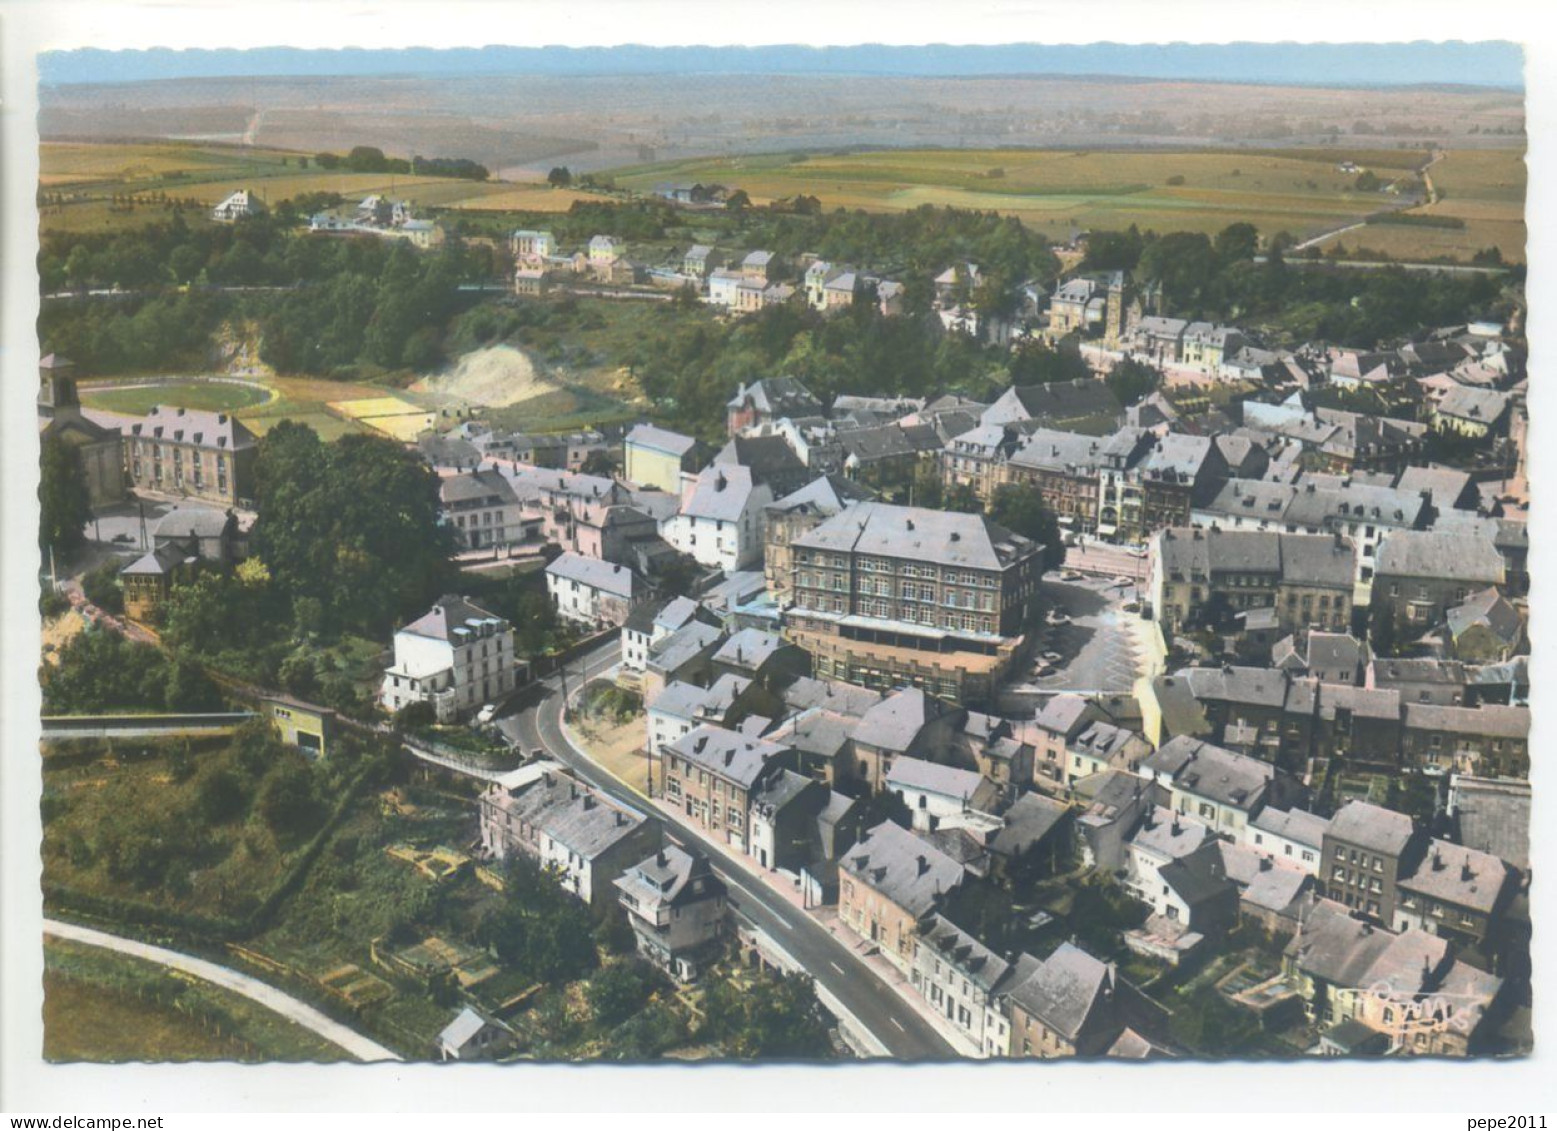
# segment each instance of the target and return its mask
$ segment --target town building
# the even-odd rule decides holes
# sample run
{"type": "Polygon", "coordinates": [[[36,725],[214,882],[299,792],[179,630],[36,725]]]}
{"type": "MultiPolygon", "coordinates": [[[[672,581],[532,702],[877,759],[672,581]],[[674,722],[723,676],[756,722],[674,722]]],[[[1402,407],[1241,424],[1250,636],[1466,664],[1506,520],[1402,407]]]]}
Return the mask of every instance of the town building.
{"type": "Polygon", "coordinates": [[[920,922],[964,879],[964,866],[930,842],[887,820],[865,831],[840,862],[839,921],[852,932],[878,945],[882,955],[906,973],[911,969],[920,922]]]}
{"type": "Polygon", "coordinates": [[[755,483],[750,468],[738,465],[710,465],[686,483],[679,512],[662,524],[661,533],[672,546],[704,565],[735,572],[755,563],[762,551],[764,509],[774,498],[770,487],[755,483]]]}
{"type": "Polygon", "coordinates": [[[713,872],[706,857],[671,844],[634,865],[614,882],[633,931],[638,954],[682,983],[694,980],[720,954],[722,941],[727,935],[727,887],[713,872]]]}
{"type": "Polygon", "coordinates": [[[793,378],[780,377],[761,379],[748,384],[742,382],[727,405],[727,431],[731,435],[755,428],[772,425],[784,418],[796,419],[823,415],[823,406],[804,384],[793,378]]]}
{"type": "Polygon", "coordinates": [[[751,796],[769,776],[798,765],[793,749],[724,727],[702,725],[662,749],[663,794],[667,802],[684,812],[686,817],[716,840],[744,852],[747,845],[747,827],[751,796]]]}
{"type": "Polygon", "coordinates": [[[1414,872],[1398,881],[1398,902],[1393,922],[1394,929],[1402,932],[1415,928],[1471,947],[1486,942],[1518,887],[1516,875],[1507,863],[1492,854],[1436,838],[1428,843],[1414,872]]]}
{"type": "Polygon", "coordinates": [[[131,488],[158,495],[198,499],[226,507],[249,505],[254,493],[254,472],[259,444],[251,431],[229,414],[167,406],[156,406],[144,418],[123,428],[124,451],[131,488]]]}
{"type": "Polygon", "coordinates": [[[211,210],[211,219],[218,223],[232,223],[263,214],[266,210],[265,205],[253,191],[245,189],[233,192],[211,210]]]}
{"type": "Polygon", "coordinates": [[[680,493],[683,474],[696,472],[696,442],[693,438],[640,422],[626,435],[624,442],[624,473],[627,480],[640,486],[651,486],[670,493],[680,493]]]}
{"type": "Polygon", "coordinates": [[[869,499],[869,492],[849,479],[838,475],[823,475],[765,507],[763,573],[768,592],[781,607],[786,602],[794,571],[791,545],[796,537],[807,533],[851,504],[869,499]]]}
{"type": "Polygon", "coordinates": [[[645,598],[645,587],[629,567],[567,551],[547,565],[545,572],[548,593],[560,617],[595,628],[621,625],[626,622],[634,607],[645,598]]]}
{"type": "Polygon", "coordinates": [[[453,529],[456,548],[461,550],[502,547],[536,540],[539,536],[540,519],[525,516],[510,480],[495,468],[441,477],[439,482],[440,518],[444,525],[453,529]]]}
{"type": "Polygon", "coordinates": [[[501,861],[515,855],[525,855],[543,869],[552,871],[563,889],[593,907],[605,907],[618,896],[613,882],[637,861],[659,848],[659,825],[640,812],[619,803],[560,770],[555,763],[539,762],[521,768],[483,793],[480,800],[480,831],[482,848],[490,858],[501,861]]]}
{"type": "Polygon", "coordinates": [[[1041,1058],[1084,1057],[1115,1055],[1147,1056],[1168,1054],[1165,1042],[1168,1012],[1119,975],[1113,964],[1101,961],[1070,941],[1061,944],[1047,959],[1039,960],[1025,954],[1019,957],[1006,988],[1001,993],[1011,1016],[1010,1056],[1041,1058]]]}
{"type": "Polygon", "coordinates": [[[126,492],[126,472],[124,439],[120,432],[91,420],[82,412],[75,374],[75,363],[52,352],[39,362],[40,386],[37,398],[37,410],[41,442],[57,438],[71,452],[86,488],[89,504],[94,508],[110,506],[123,500],[126,492]]]}
{"type": "Polygon", "coordinates": [[[1505,584],[1505,562],[1490,538],[1468,537],[1458,532],[1396,530],[1386,535],[1379,546],[1373,597],[1373,617],[1388,616],[1403,639],[1411,639],[1443,623],[1450,608],[1463,604],[1472,593],[1505,584]]]}
{"type": "Polygon", "coordinates": [[[1269,608],[1282,634],[1303,628],[1345,632],[1351,627],[1355,563],[1352,545],[1343,537],[1171,528],[1153,538],[1150,573],[1151,604],[1154,614],[1168,636],[1199,624],[1220,625],[1240,613],[1269,608]]]}
{"type": "Polygon", "coordinates": [[[263,712],[277,732],[282,742],[299,750],[310,758],[326,758],[339,732],[339,718],[336,711],[283,694],[261,695],[260,702],[263,712]]]}
{"type": "Polygon", "coordinates": [[[1012,965],[943,915],[931,914],[920,924],[914,945],[910,981],[916,991],[985,1057],[1005,1056],[1010,1042],[1009,1020],[998,996],[1012,965]]]}
{"type": "Polygon", "coordinates": [[[792,605],[784,612],[785,634],[811,656],[816,675],[883,689],[914,685],[948,699],[973,703],[988,700],[1026,642],[1043,569],[1043,547],[980,516],[866,502],[849,507],[793,541],[792,605]]]}
{"type": "Polygon", "coordinates": [[[1324,834],[1321,880],[1326,898],[1387,925],[1396,922],[1399,896],[1397,886],[1400,879],[1412,870],[1421,853],[1422,841],[1408,815],[1354,799],[1341,808],[1331,820],[1324,834]]]}
{"type": "Polygon", "coordinates": [[[510,623],[461,597],[450,595],[440,598],[426,614],[395,632],[393,664],[385,671],[379,703],[391,714],[416,701],[430,702],[440,722],[450,722],[508,694],[515,686],[514,634],[510,623]]]}

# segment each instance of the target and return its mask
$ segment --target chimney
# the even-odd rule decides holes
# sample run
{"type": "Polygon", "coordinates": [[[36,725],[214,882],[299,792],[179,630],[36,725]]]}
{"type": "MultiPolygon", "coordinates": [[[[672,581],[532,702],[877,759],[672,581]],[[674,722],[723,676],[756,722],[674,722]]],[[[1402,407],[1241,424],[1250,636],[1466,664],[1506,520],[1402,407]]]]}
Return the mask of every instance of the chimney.
{"type": "Polygon", "coordinates": [[[668,860],[665,852],[662,846],[656,853],[656,864],[662,867],[667,866],[668,860]]]}
{"type": "Polygon", "coordinates": [[[1460,877],[1462,883],[1469,883],[1474,877],[1474,873],[1467,859],[1462,865],[1460,877]]]}
{"type": "Polygon", "coordinates": [[[1435,847],[1432,858],[1432,867],[1434,871],[1440,871],[1444,869],[1445,865],[1441,851],[1435,847]]]}
{"type": "Polygon", "coordinates": [[[915,526],[912,518],[906,519],[906,526],[907,530],[911,531],[915,529],[915,526]]]}
{"type": "Polygon", "coordinates": [[[1259,871],[1268,871],[1273,869],[1273,861],[1271,857],[1267,856],[1260,857],[1259,871]]]}
{"type": "Polygon", "coordinates": [[[707,734],[699,737],[694,746],[694,751],[701,754],[707,743],[708,739],[707,734]]]}
{"type": "Polygon", "coordinates": [[[614,823],[616,827],[623,827],[626,823],[626,819],[624,814],[619,811],[613,811],[614,823]]]}
{"type": "Polygon", "coordinates": [[[583,798],[583,809],[590,812],[595,806],[595,800],[592,794],[586,793],[583,798]]]}
{"type": "Polygon", "coordinates": [[[929,864],[926,856],[921,854],[917,856],[917,870],[916,874],[921,876],[925,874],[929,871],[929,864]]]}
{"type": "Polygon", "coordinates": [[[569,790],[570,794],[570,799],[577,799],[578,795],[577,784],[570,782],[569,790]]]}

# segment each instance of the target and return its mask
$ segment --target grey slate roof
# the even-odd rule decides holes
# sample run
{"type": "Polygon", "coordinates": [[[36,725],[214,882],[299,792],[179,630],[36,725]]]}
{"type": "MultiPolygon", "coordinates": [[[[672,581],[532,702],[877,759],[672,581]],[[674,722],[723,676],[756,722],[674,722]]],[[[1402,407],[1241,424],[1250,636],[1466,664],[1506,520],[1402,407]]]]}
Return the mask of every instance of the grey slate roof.
{"type": "Polygon", "coordinates": [[[864,832],[854,847],[845,854],[841,862],[843,870],[916,918],[928,913],[939,898],[960,884],[965,876],[962,865],[929,842],[888,820],[864,832]]]}
{"type": "Polygon", "coordinates": [[[1065,942],[1045,960],[1035,962],[1029,975],[1011,987],[1009,995],[1022,1009],[1071,1041],[1077,1040],[1096,1010],[1109,1008],[1115,979],[1114,969],[1070,942],[1065,942]]]}
{"type": "Polygon", "coordinates": [[[486,622],[501,628],[507,628],[507,622],[460,596],[454,595],[445,595],[438,600],[427,613],[404,627],[400,631],[435,639],[458,642],[461,631],[486,622]]]}
{"type": "Polygon", "coordinates": [[[1467,707],[1420,703],[1408,703],[1405,707],[1405,726],[1409,729],[1447,732],[1496,738],[1528,739],[1530,727],[1530,709],[1524,706],[1495,704],[1467,707]]]}
{"type": "Polygon", "coordinates": [[[769,760],[785,752],[787,747],[721,727],[705,724],[694,729],[668,746],[668,751],[737,784],[749,789],[756,780],[769,760]]]}
{"type": "Polygon", "coordinates": [[[872,496],[869,491],[843,476],[823,475],[771,504],[766,509],[771,513],[793,513],[797,511],[829,517],[838,513],[850,503],[867,500],[872,496]]]}
{"type": "Polygon", "coordinates": [[[1425,854],[1413,874],[1399,881],[1400,888],[1443,902],[1487,914],[1494,910],[1501,894],[1512,877],[1507,863],[1493,855],[1436,838],[1431,841],[1425,854]]]}
{"type": "Polygon", "coordinates": [[[545,572],[549,575],[576,582],[589,588],[628,600],[632,598],[635,586],[635,576],[631,568],[569,551],[562,554],[547,566],[545,572]]]}
{"type": "Polygon", "coordinates": [[[906,751],[928,724],[946,712],[939,700],[915,686],[899,690],[868,709],[853,732],[854,741],[885,750],[900,752],[906,751]]]}
{"type": "Polygon", "coordinates": [[[935,914],[927,917],[919,923],[919,941],[948,963],[966,974],[970,982],[987,994],[994,990],[1011,967],[1007,961],[970,934],[958,927],[943,915],[935,914]]]}
{"type": "Polygon", "coordinates": [[[967,804],[984,783],[984,779],[977,772],[913,757],[893,758],[891,768],[886,777],[886,783],[889,788],[909,789],[941,795],[967,804]]]}
{"type": "Polygon", "coordinates": [[[1171,809],[1163,806],[1157,806],[1147,811],[1141,824],[1130,837],[1129,842],[1132,846],[1169,859],[1176,859],[1194,852],[1214,837],[1207,826],[1174,813],[1171,809]]]}
{"type": "Polygon", "coordinates": [[[258,441],[250,430],[230,414],[158,405],[137,422],[124,427],[124,436],[188,444],[207,449],[234,451],[255,447],[258,441]]]}
{"type": "Polygon", "coordinates": [[[916,559],[938,564],[997,571],[1039,552],[1040,546],[981,516],[872,502],[861,502],[849,507],[793,541],[792,547],[826,550],[839,553],[861,553],[901,559],[916,559]]]}
{"type": "Polygon", "coordinates": [[[1413,822],[1408,815],[1358,800],[1349,801],[1334,815],[1326,832],[1327,837],[1397,857],[1404,850],[1414,834],[1413,822]]]}
{"type": "Polygon", "coordinates": [[[1022,795],[1003,815],[1005,824],[989,842],[990,851],[998,855],[1012,857],[1020,856],[1049,835],[1064,819],[1069,810],[1069,806],[1034,792],[1029,792],[1022,795]]]}
{"type": "Polygon", "coordinates": [[[697,518],[735,522],[741,518],[756,485],[751,469],[737,464],[709,465],[698,474],[691,493],[681,507],[680,513],[697,518]]]}
{"type": "Polygon", "coordinates": [[[1292,841],[1318,849],[1322,847],[1323,835],[1330,825],[1327,819],[1306,811],[1297,809],[1283,810],[1268,805],[1251,821],[1252,827],[1292,841]]]}
{"type": "Polygon", "coordinates": [[[780,636],[755,628],[744,628],[730,636],[713,656],[715,662],[754,671],[759,669],[779,650],[786,645],[780,636]]]}
{"type": "Polygon", "coordinates": [[[723,638],[724,634],[720,628],[698,621],[693,621],[649,649],[648,665],[665,672],[675,671],[706,649],[710,648],[723,638]]]}
{"type": "Polygon", "coordinates": [[[625,444],[646,448],[678,457],[683,456],[694,448],[696,443],[695,439],[648,423],[639,423],[626,435],[625,444]]]}
{"type": "Polygon", "coordinates": [[[1182,734],[1169,740],[1143,762],[1142,768],[1166,775],[1173,781],[1175,788],[1236,808],[1248,810],[1256,807],[1275,774],[1275,767],[1261,760],[1227,750],[1182,734]]]}
{"type": "Polygon", "coordinates": [[[531,822],[552,839],[585,859],[594,859],[640,827],[646,820],[643,814],[618,803],[567,775],[558,773],[538,778],[521,792],[504,799],[504,808],[514,815],[531,822]]]}
{"type": "Polygon", "coordinates": [[[1504,559],[1490,539],[1442,531],[1417,531],[1398,530],[1388,532],[1379,543],[1376,559],[1376,575],[1460,581],[1489,585],[1501,584],[1504,579],[1504,559]]]}

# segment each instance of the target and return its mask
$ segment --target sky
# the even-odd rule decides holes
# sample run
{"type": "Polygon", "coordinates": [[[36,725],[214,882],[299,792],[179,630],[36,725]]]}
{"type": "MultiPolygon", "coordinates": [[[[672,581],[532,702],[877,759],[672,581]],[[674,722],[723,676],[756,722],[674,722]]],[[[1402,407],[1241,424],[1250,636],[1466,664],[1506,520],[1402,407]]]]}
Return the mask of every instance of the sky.
{"type": "Polygon", "coordinates": [[[1261,43],[1136,45],[1132,44],[956,46],[746,47],[517,47],[305,50],[300,48],[103,50],[54,51],[38,56],[40,81],[45,85],[133,82],[198,77],[355,76],[408,75],[449,76],[734,73],[934,76],[1101,75],[1148,79],[1185,79],[1351,87],[1447,84],[1523,89],[1521,47],[1511,42],[1417,42],[1393,44],[1297,44],[1261,43]]]}

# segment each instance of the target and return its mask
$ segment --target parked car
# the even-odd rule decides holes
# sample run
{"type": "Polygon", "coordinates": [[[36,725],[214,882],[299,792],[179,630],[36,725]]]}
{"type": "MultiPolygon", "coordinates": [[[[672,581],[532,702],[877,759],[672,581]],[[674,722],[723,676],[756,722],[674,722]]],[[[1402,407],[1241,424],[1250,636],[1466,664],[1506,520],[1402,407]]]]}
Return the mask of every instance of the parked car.
{"type": "Polygon", "coordinates": [[[493,704],[485,704],[479,710],[476,717],[476,721],[478,725],[484,725],[490,723],[494,717],[497,707],[493,704]]]}
{"type": "Polygon", "coordinates": [[[1041,653],[1041,657],[1047,664],[1055,664],[1061,661],[1063,657],[1061,653],[1052,650],[1041,653]]]}
{"type": "Polygon", "coordinates": [[[1132,585],[1136,582],[1133,577],[1122,575],[1113,578],[1113,585],[1122,587],[1132,585]]]}
{"type": "Polygon", "coordinates": [[[1051,677],[1057,674],[1057,669],[1051,665],[1045,665],[1035,670],[1035,676],[1040,679],[1051,677]]]}
{"type": "Polygon", "coordinates": [[[1050,609],[1046,615],[1047,623],[1051,625],[1061,625],[1068,624],[1071,618],[1065,612],[1055,609],[1050,609]]]}
{"type": "Polygon", "coordinates": [[[1122,606],[1123,611],[1127,613],[1139,613],[1142,608],[1141,602],[1131,601],[1122,606]]]}
{"type": "Polygon", "coordinates": [[[1072,582],[1081,580],[1083,576],[1080,572],[1074,569],[1066,569],[1060,574],[1061,580],[1072,582]]]}

